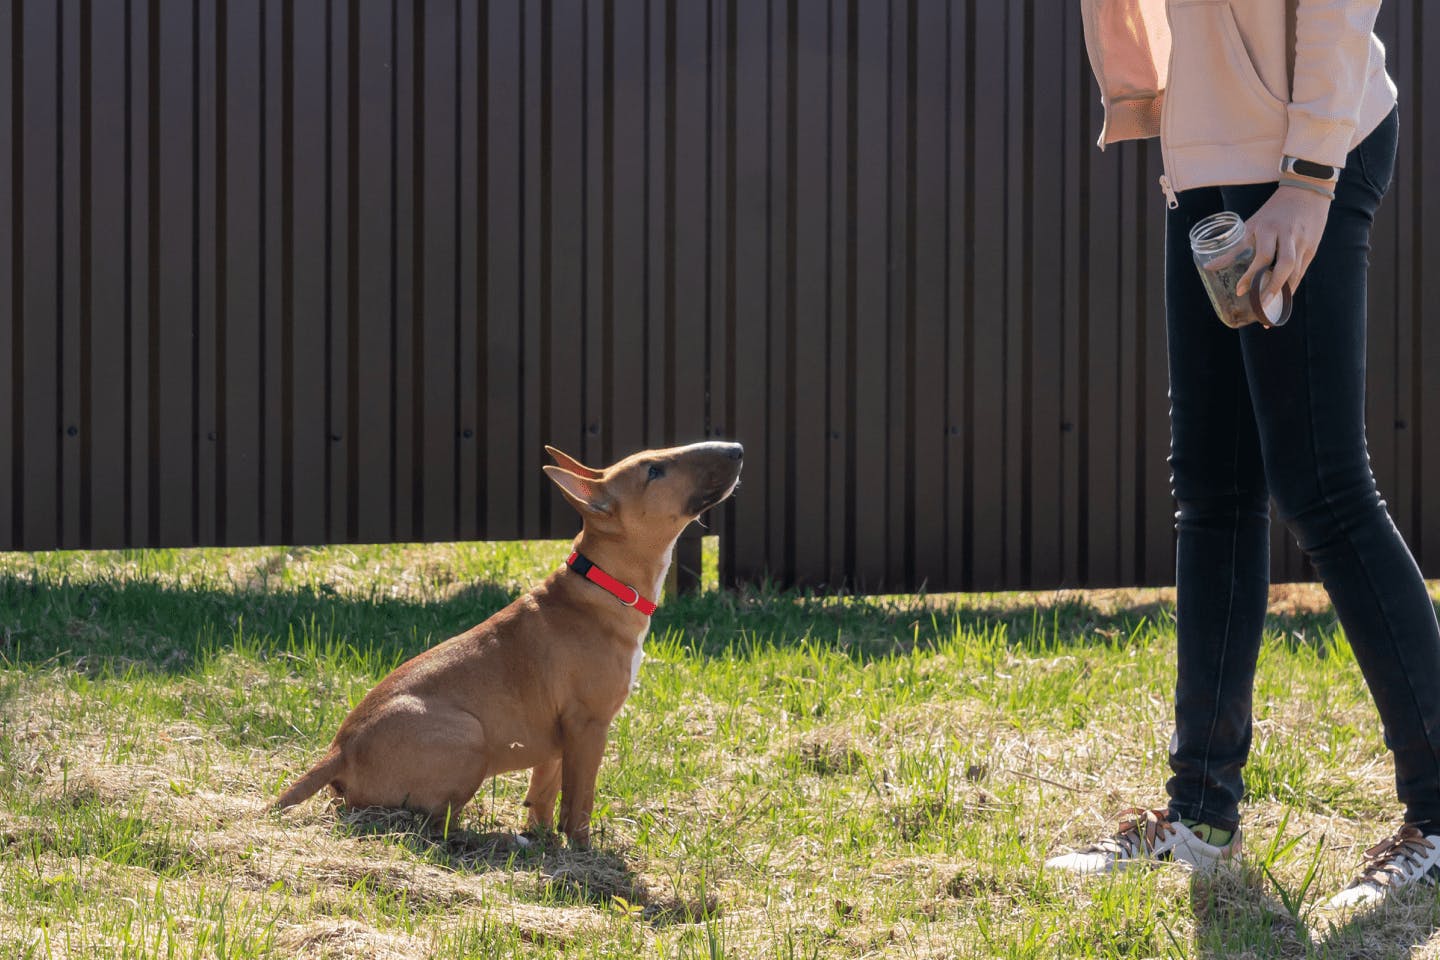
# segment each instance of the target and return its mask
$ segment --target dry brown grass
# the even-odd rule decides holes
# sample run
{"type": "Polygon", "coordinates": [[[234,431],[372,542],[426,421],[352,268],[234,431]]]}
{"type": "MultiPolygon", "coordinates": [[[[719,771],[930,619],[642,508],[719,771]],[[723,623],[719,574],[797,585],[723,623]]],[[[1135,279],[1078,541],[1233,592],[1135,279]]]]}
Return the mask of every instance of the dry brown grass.
{"type": "MultiPolygon", "coordinates": [[[[38,698],[16,698],[0,707],[0,718],[16,729],[24,767],[35,777],[40,798],[63,807],[97,807],[162,825],[182,843],[187,872],[160,880],[149,870],[119,868],[99,860],[79,878],[71,859],[49,852],[56,838],[49,822],[0,810],[0,845],[34,845],[39,884],[76,883],[142,904],[163,886],[165,897],[183,902],[221,886],[240,904],[282,903],[275,942],[283,956],[415,958],[430,956],[435,937],[481,908],[500,917],[526,941],[559,944],[593,935],[615,921],[607,909],[613,895],[641,904],[653,916],[683,912],[683,907],[664,895],[650,896],[648,882],[660,888],[659,879],[633,875],[614,857],[556,849],[534,856],[515,871],[509,857],[519,849],[511,832],[483,834],[459,827],[450,832],[403,811],[338,811],[319,799],[280,815],[270,808],[269,786],[280,774],[274,756],[246,757],[218,748],[190,724],[131,731],[154,745],[153,755],[114,763],[115,742],[107,734],[120,720],[92,707],[84,725],[66,725],[52,714],[31,712],[36,699],[52,700],[49,692],[38,698]],[[367,898],[390,896],[432,917],[423,936],[378,929],[363,904],[367,898]],[[591,905],[536,904],[546,887],[591,905]],[[203,785],[197,785],[190,774],[203,766],[203,785]]],[[[93,957],[95,916],[86,909],[47,931],[50,942],[84,942],[93,957]]]]}

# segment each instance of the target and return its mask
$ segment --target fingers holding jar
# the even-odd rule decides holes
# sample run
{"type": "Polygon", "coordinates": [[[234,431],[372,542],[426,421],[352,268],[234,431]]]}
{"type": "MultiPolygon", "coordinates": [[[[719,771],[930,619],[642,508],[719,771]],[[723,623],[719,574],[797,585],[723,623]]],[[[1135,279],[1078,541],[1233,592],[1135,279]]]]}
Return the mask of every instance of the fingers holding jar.
{"type": "Polygon", "coordinates": [[[1326,197],[1313,191],[1281,185],[1275,193],[1246,223],[1247,234],[1255,250],[1255,256],[1236,288],[1237,295],[1246,296],[1257,276],[1268,269],[1269,274],[1261,291],[1261,302],[1267,302],[1289,290],[1297,290],[1315,256],[1328,218],[1330,202],[1326,197]]]}

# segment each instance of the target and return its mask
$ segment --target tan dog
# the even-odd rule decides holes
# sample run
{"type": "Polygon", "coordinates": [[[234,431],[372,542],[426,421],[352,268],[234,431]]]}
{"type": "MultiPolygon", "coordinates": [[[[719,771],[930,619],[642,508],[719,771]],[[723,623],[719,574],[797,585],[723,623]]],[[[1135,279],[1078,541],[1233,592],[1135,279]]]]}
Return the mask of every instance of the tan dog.
{"type": "Polygon", "coordinates": [[[488,777],[517,769],[534,768],[526,800],[531,828],[552,828],[557,792],[562,796],[561,827],[572,845],[586,845],[597,774],[610,726],[633,685],[642,655],[642,643],[678,537],[692,520],[730,495],[738,481],[744,450],[739,444],[712,442],[636,454],[605,470],[592,470],[547,446],[558,465],[543,468],[584,518],[568,565],[481,624],[403,663],[371,690],[342,723],[325,757],[279,798],[277,807],[295,805],[327,785],[349,806],[407,807],[434,815],[457,813],[488,777]]]}

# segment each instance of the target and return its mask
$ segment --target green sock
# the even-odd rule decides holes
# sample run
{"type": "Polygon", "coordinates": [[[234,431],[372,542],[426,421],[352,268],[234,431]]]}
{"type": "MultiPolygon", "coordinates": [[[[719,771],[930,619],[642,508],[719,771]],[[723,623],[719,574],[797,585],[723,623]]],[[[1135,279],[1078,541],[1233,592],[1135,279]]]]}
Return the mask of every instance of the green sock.
{"type": "Polygon", "coordinates": [[[1199,839],[1216,847],[1222,847],[1229,843],[1234,835],[1234,830],[1223,830],[1217,827],[1196,820],[1182,819],[1180,822],[1190,829],[1199,839]]]}

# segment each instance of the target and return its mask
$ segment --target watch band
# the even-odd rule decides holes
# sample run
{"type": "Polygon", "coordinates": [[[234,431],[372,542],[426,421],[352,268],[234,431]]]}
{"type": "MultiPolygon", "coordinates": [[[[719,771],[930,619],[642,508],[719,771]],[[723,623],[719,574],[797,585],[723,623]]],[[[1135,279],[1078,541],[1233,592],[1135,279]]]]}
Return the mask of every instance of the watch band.
{"type": "Polygon", "coordinates": [[[1304,189],[1321,195],[1332,201],[1336,198],[1334,190],[1327,184],[1302,178],[1287,176],[1282,176],[1278,185],[1304,189]]]}

